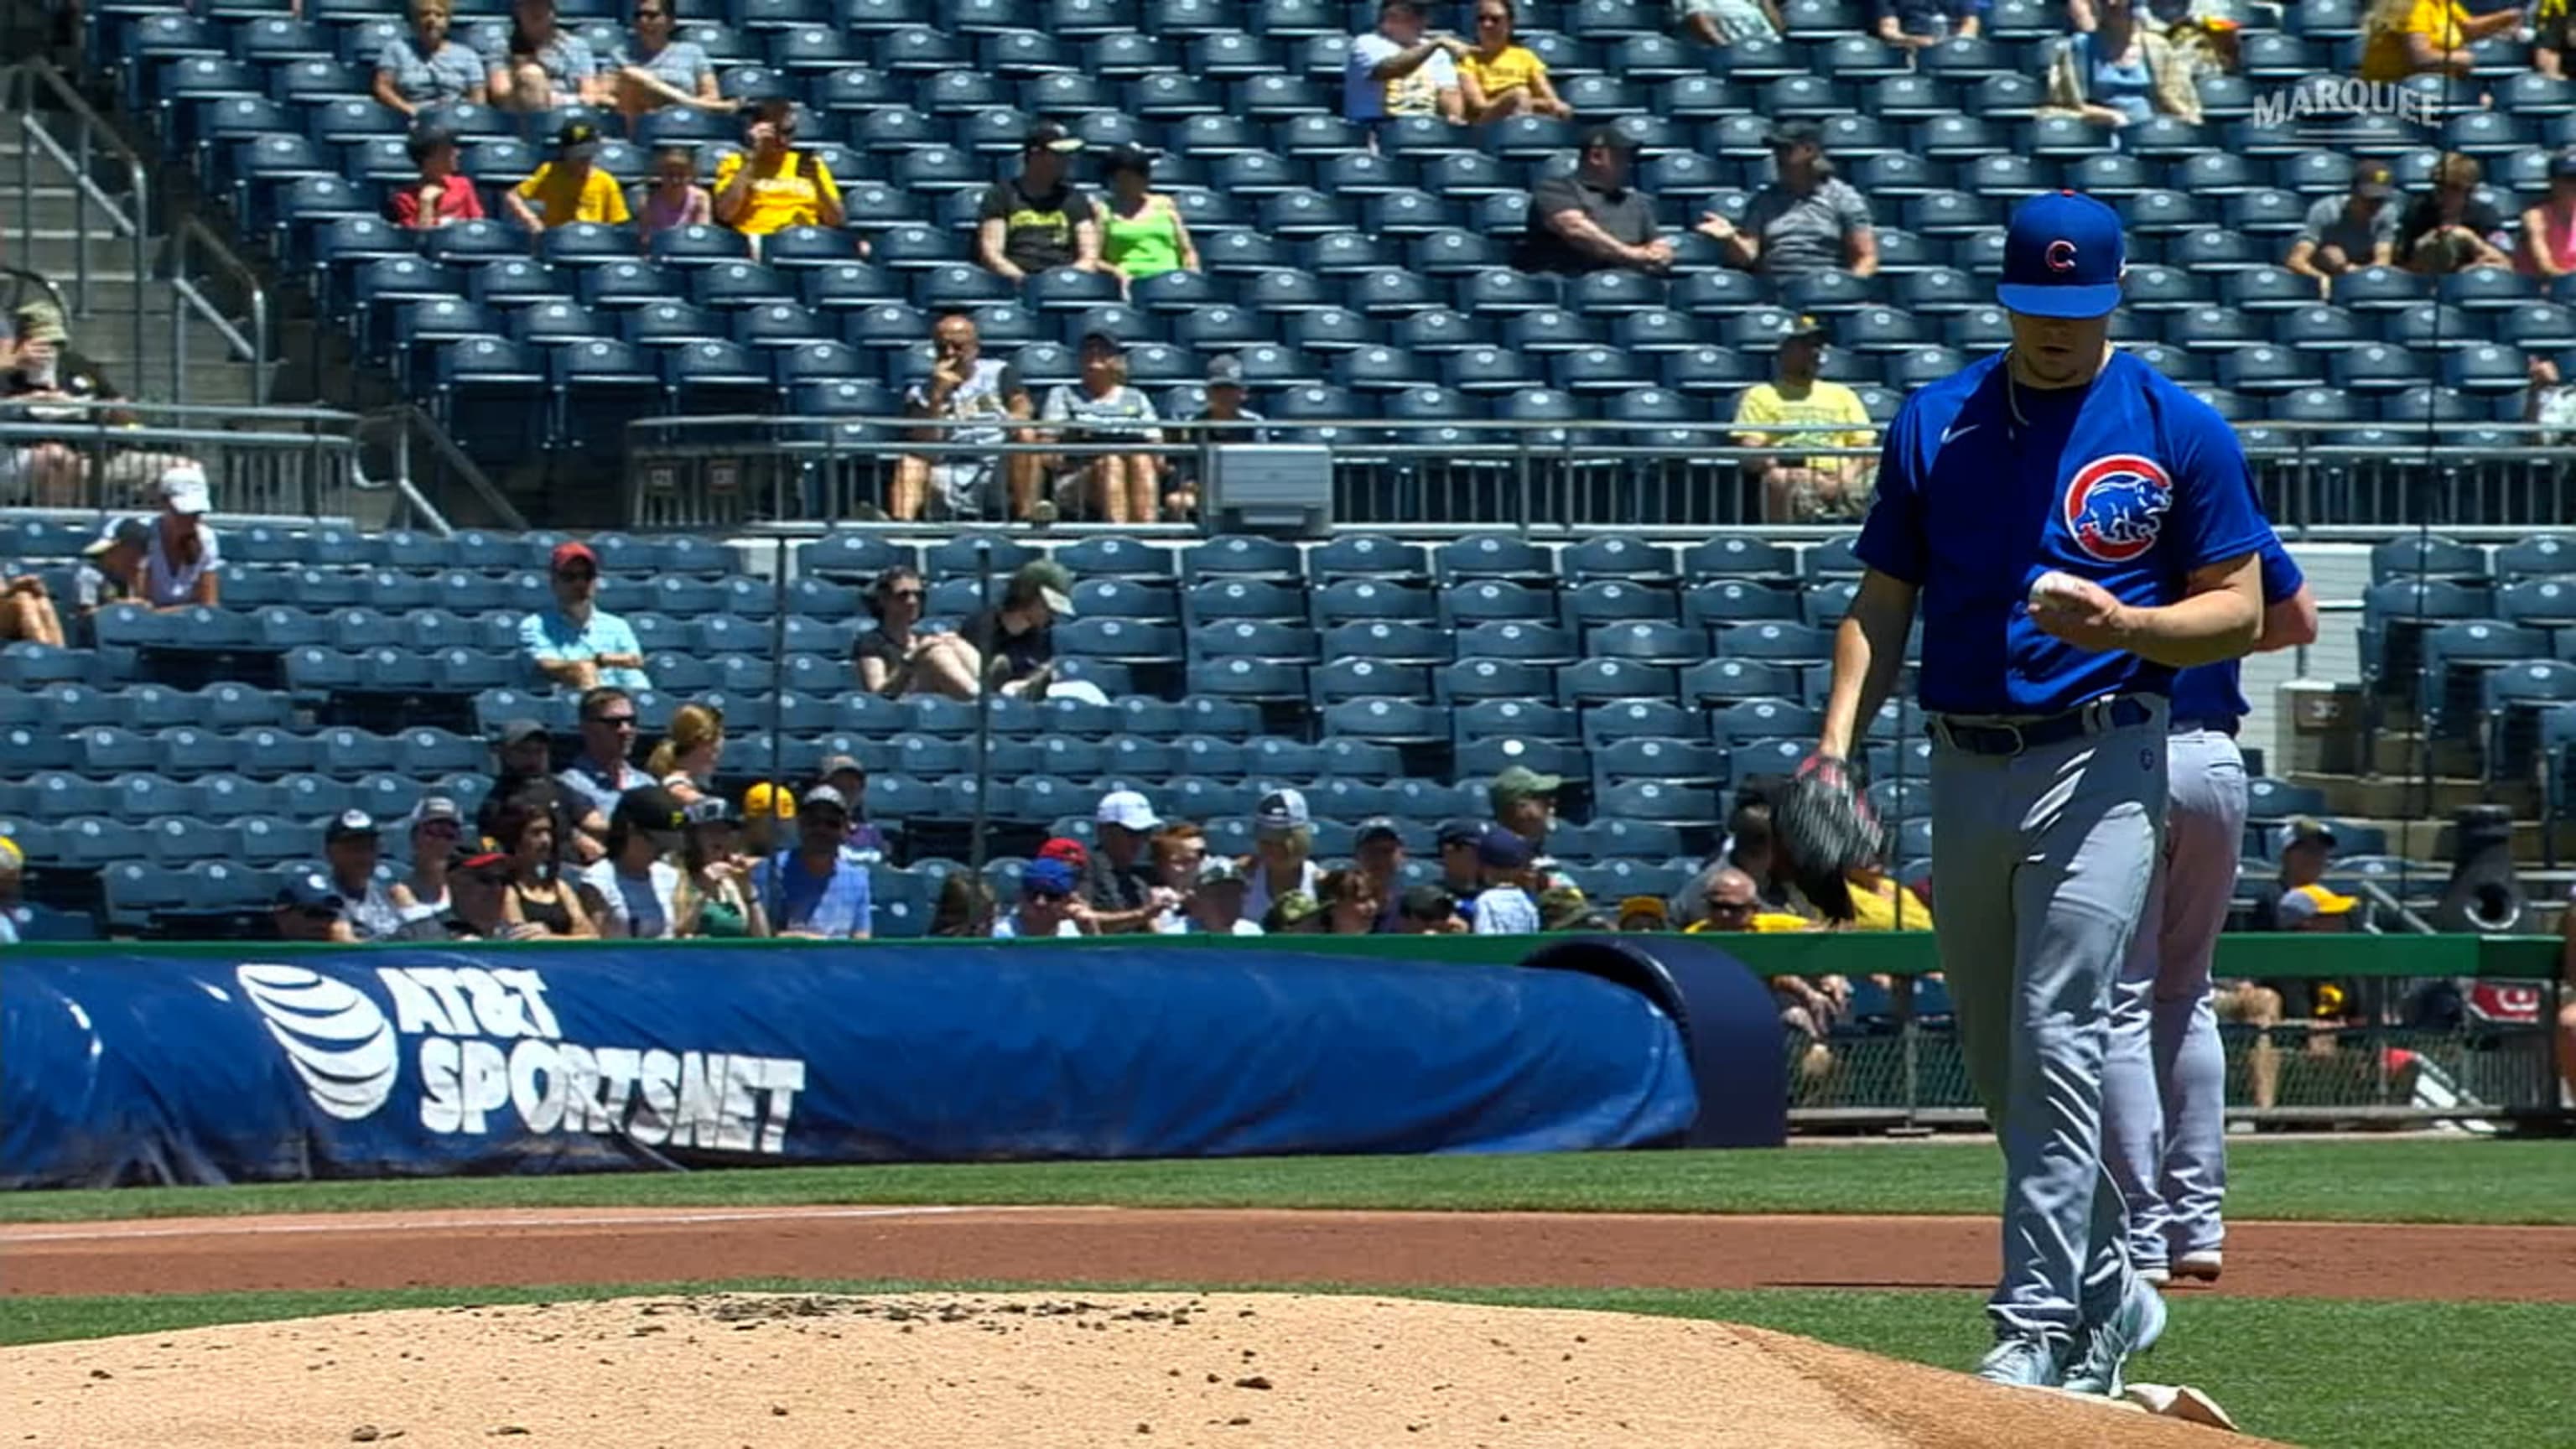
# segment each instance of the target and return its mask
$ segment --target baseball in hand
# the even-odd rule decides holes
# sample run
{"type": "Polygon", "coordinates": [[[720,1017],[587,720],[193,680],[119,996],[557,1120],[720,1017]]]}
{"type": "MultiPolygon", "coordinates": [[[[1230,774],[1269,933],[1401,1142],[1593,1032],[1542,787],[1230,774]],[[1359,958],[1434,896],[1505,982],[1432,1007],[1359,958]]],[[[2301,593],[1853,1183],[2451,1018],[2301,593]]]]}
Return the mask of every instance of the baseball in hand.
{"type": "Polygon", "coordinates": [[[2042,573],[2031,582],[2027,602],[2034,609],[2041,609],[2053,602],[2076,602],[2084,596],[2083,582],[2065,571],[2051,569],[2042,573]]]}

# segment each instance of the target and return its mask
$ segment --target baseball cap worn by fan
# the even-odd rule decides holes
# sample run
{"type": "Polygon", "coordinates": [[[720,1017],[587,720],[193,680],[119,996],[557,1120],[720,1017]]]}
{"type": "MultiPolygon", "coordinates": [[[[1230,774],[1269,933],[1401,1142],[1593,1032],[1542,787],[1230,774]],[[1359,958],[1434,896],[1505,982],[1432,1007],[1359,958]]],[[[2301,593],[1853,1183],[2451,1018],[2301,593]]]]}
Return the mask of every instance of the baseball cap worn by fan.
{"type": "Polygon", "coordinates": [[[576,540],[557,545],[550,557],[550,569],[559,573],[572,563],[583,563],[589,565],[595,573],[599,568],[598,555],[586,544],[576,540]]]}
{"type": "Polygon", "coordinates": [[[1463,819],[1454,819],[1444,823],[1440,828],[1436,837],[1438,846],[1443,850],[1456,846],[1474,847],[1481,842],[1485,827],[1481,822],[1463,819]]]}
{"type": "Polygon", "coordinates": [[[820,785],[809,790],[803,798],[803,809],[808,814],[821,810],[837,811],[845,817],[849,814],[849,805],[845,796],[837,789],[828,785],[820,785]]]}
{"type": "Polygon", "coordinates": [[[1310,826],[1312,819],[1307,802],[1301,791],[1294,789],[1282,789],[1266,796],[1259,802],[1255,817],[1256,833],[1265,836],[1276,836],[1310,826]]]}
{"type": "Polygon", "coordinates": [[[327,876],[317,870],[292,874],[284,883],[276,902],[278,908],[317,912],[336,912],[344,908],[344,899],[336,890],[327,876]]]}
{"type": "Polygon", "coordinates": [[[49,299],[35,298],[22,303],[12,316],[13,330],[21,341],[32,343],[48,343],[59,347],[68,343],[69,336],[62,312],[49,299]]]}
{"type": "Polygon", "coordinates": [[[1478,844],[1479,864],[1496,869],[1523,869],[1531,863],[1532,849],[1527,839],[1512,831],[1496,826],[1485,831],[1478,844]]]}
{"type": "Polygon", "coordinates": [[[337,815],[326,828],[324,835],[326,844],[354,838],[376,839],[379,834],[379,828],[373,818],[364,811],[352,809],[337,815]]]}
{"type": "Polygon", "coordinates": [[[147,548],[150,540],[150,526],[142,520],[129,518],[117,521],[98,537],[85,546],[82,552],[84,557],[95,559],[118,547],[126,547],[141,550],[147,548]]]}
{"type": "Polygon", "coordinates": [[[1129,789],[1108,792],[1098,802],[1095,819],[1098,824],[1113,825],[1135,832],[1145,832],[1157,829],[1162,823],[1143,794],[1129,789]]]}
{"type": "Polygon", "coordinates": [[[1062,860],[1042,858],[1029,862],[1021,874],[1021,887],[1023,894],[1071,895],[1077,881],[1072,867],[1062,860]]]}
{"type": "Polygon", "coordinates": [[[1531,798],[1552,798],[1562,787],[1565,781],[1559,776],[1537,772],[1523,766],[1512,766],[1500,772],[1489,785],[1489,803],[1498,812],[1512,803],[1531,798]]]}
{"type": "Polygon", "coordinates": [[[2125,236],[2118,212],[2097,199],[2069,190],[2029,197],[2014,209],[2006,234],[2003,277],[1997,288],[1998,301],[2008,310],[2026,316],[2062,319],[2088,319],[2107,315],[2120,305],[2125,263],[2125,236]]]}
{"type": "Polygon", "coordinates": [[[581,162],[593,160],[598,154],[600,141],[597,127],[588,121],[574,120],[561,127],[557,135],[558,156],[566,162],[581,162]]]}
{"type": "Polygon", "coordinates": [[[1078,872],[1087,869],[1089,858],[1088,849],[1081,841],[1068,837],[1053,837],[1042,843],[1034,858],[1062,861],[1078,872]]]}
{"type": "Polygon", "coordinates": [[[1059,618],[1075,617],[1075,607],[1071,597],[1073,583],[1072,574],[1061,565],[1049,560],[1039,560],[1025,565],[1014,574],[1014,579],[1035,589],[1051,614],[1059,618]]]}
{"type": "Polygon", "coordinates": [[[1243,388],[1246,384],[1244,369],[1239,358],[1229,354],[1214,357],[1208,363],[1203,385],[1208,389],[1227,388],[1243,388]]]}
{"type": "Polygon", "coordinates": [[[1233,857],[1217,855],[1205,858],[1200,865],[1196,879],[1199,886],[1206,886],[1229,883],[1242,884],[1246,879],[1244,870],[1233,857]]]}
{"type": "Polygon", "coordinates": [[[2309,885],[2285,892],[2277,907],[2278,921],[2285,926],[2299,924],[2317,917],[2338,917],[2352,912],[2359,904],[2358,898],[2334,892],[2321,885],[2309,885]]]}
{"type": "Polygon", "coordinates": [[[2300,816],[2291,818],[2275,828],[2273,838],[2276,853],[2304,844],[2320,844],[2330,851],[2336,847],[2337,839],[2329,827],[2313,817],[2300,816]]]}
{"type": "Polygon", "coordinates": [[[155,487],[156,495],[174,512],[193,515],[207,513],[210,508],[210,485],[204,470],[194,463],[180,463],[165,469],[158,477],[155,487]]]}
{"type": "Polygon", "coordinates": [[[620,797],[611,819],[611,828],[644,833],[665,854],[681,849],[688,810],[670,790],[657,784],[629,790],[620,797]]]}
{"type": "Polygon", "coordinates": [[[1024,133],[1024,150],[1045,150],[1062,156],[1082,151],[1085,142],[1056,122],[1038,122],[1024,133]]]}
{"type": "Polygon", "coordinates": [[[2386,200],[2395,193],[2393,171],[2385,162],[2363,162],[2354,172],[2352,188],[2353,194],[2372,200],[2386,200]]]}
{"type": "Polygon", "coordinates": [[[550,740],[550,731],[541,721],[522,718],[508,721],[502,727],[499,737],[500,746],[505,749],[514,747],[532,740],[550,740]]]}

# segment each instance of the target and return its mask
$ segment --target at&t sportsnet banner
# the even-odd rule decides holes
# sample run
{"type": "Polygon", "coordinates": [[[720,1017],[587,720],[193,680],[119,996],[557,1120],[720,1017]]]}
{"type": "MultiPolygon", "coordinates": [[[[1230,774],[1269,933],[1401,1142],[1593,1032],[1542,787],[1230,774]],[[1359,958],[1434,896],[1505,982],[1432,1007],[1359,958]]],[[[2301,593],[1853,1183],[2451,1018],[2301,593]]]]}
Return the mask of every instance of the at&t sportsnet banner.
{"type": "Polygon", "coordinates": [[[1673,1139],[1699,1110],[1683,1045],[1671,1020],[1637,992],[1574,972],[1335,959],[1274,951],[1178,952],[1139,945],[1059,953],[993,947],[620,945],[443,950],[26,948],[0,963],[0,1187],[83,1186],[804,1162],[1611,1148],[1673,1139]]]}

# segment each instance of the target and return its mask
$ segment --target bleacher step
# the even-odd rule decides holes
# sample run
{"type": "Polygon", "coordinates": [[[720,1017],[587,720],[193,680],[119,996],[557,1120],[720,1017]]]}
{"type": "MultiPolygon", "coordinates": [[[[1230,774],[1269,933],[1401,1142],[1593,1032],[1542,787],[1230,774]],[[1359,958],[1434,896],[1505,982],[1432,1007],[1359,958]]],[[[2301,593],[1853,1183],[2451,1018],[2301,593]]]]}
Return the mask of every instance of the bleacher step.
{"type": "MultiPolygon", "coordinates": [[[[2384,727],[2374,732],[2369,739],[2370,774],[2401,778],[2428,773],[2427,755],[2419,731],[2384,727]]],[[[2435,739],[2429,749],[2429,773],[2436,778],[2477,779],[2484,770],[2483,750],[2473,741],[2435,739]]]]}
{"type": "Polygon", "coordinates": [[[2328,814],[2342,818],[2413,818],[2449,821],[2459,809],[2482,804],[2504,805],[2518,818],[2538,818],[2542,803],[2538,786],[2528,783],[2487,783],[2474,778],[2436,778],[2428,783],[2391,773],[2369,778],[2295,771],[2287,777],[2293,783],[2324,791],[2328,814]]]}

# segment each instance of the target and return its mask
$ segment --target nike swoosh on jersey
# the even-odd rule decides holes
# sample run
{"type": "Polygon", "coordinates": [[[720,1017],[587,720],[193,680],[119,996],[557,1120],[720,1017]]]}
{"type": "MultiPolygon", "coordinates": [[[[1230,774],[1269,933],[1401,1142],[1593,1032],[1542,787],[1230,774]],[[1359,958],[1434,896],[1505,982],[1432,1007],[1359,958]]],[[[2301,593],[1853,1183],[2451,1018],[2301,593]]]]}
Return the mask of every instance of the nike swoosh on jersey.
{"type": "Polygon", "coordinates": [[[1945,429],[1938,441],[1943,446],[1955,438],[1974,430],[1982,424],[1970,423],[1963,425],[1955,424],[1945,429]]]}

